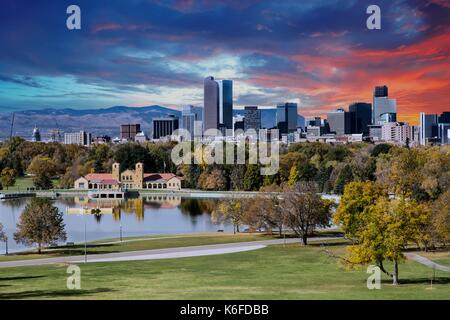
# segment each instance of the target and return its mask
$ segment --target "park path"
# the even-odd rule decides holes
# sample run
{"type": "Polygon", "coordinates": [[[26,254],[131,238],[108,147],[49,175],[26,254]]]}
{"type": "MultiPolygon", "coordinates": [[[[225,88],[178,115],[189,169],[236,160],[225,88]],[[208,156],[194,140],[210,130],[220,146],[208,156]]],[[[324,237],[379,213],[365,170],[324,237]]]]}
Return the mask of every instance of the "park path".
{"type": "Polygon", "coordinates": [[[407,259],[415,261],[430,268],[434,268],[434,269],[446,272],[450,272],[450,267],[444,266],[436,263],[429,259],[414,253],[405,253],[405,255],[407,258],[407,259]]]}
{"type": "MultiPolygon", "coordinates": [[[[290,238],[288,239],[283,239],[265,240],[244,242],[182,247],[159,249],[155,249],[136,251],[119,252],[103,254],[92,254],[87,256],[87,262],[104,262],[125,261],[148,260],[164,259],[203,256],[255,250],[263,248],[269,245],[274,245],[296,243],[302,241],[298,238],[290,238]]],[[[12,267],[33,266],[53,264],[84,263],[85,256],[81,255],[69,256],[50,258],[9,261],[0,262],[0,268],[5,267],[12,267]]],[[[318,242],[328,240],[335,240],[341,238],[325,237],[317,237],[307,240],[310,242],[318,242]]]]}

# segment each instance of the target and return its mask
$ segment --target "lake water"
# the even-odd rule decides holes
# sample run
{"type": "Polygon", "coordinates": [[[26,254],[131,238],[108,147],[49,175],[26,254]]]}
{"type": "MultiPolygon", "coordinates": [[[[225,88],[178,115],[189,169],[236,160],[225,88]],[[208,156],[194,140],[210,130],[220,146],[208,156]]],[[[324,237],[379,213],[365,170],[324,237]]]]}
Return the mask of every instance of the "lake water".
{"type": "MultiPolygon", "coordinates": [[[[232,225],[215,224],[212,220],[211,214],[218,200],[212,199],[205,199],[183,198],[178,196],[171,195],[167,196],[152,196],[123,200],[91,200],[86,197],[60,198],[52,201],[64,214],[64,219],[67,236],[67,242],[84,242],[86,224],[86,236],[88,241],[120,237],[120,228],[124,237],[151,235],[215,232],[219,229],[226,231],[233,231],[232,225]],[[101,209],[100,214],[92,214],[93,209],[101,209]]],[[[27,248],[14,242],[13,236],[22,211],[31,199],[27,198],[0,201],[0,220],[9,239],[8,244],[10,252],[23,250],[27,248]]],[[[0,254],[5,253],[5,243],[0,242],[0,254]]]]}

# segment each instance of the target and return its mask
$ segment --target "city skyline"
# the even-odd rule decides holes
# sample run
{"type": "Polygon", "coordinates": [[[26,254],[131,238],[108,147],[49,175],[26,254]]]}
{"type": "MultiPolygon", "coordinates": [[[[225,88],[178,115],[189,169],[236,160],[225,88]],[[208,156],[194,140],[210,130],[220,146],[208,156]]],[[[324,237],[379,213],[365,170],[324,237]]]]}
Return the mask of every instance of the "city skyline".
{"type": "Polygon", "coordinates": [[[331,110],[348,107],[353,102],[372,102],[373,87],[383,85],[389,86],[389,96],[397,100],[398,120],[418,125],[420,112],[439,113],[448,110],[448,93],[450,89],[450,68],[447,62],[450,55],[450,36],[448,26],[450,7],[445,1],[378,1],[382,11],[382,30],[370,31],[365,26],[367,1],[316,1],[300,5],[295,1],[285,1],[281,4],[269,1],[218,1],[213,4],[202,1],[136,1],[131,4],[112,1],[111,7],[77,0],[82,12],[82,30],[70,31],[65,28],[65,4],[36,1],[32,3],[6,1],[0,14],[0,20],[6,27],[0,29],[0,40],[7,44],[0,53],[0,113],[52,107],[82,109],[125,105],[134,107],[158,104],[180,110],[184,104],[203,106],[203,78],[208,75],[234,81],[234,108],[252,105],[275,107],[280,102],[297,102],[299,114],[308,117],[318,115],[323,117],[331,110]],[[220,24],[220,20],[227,20],[230,24],[220,24]]]}

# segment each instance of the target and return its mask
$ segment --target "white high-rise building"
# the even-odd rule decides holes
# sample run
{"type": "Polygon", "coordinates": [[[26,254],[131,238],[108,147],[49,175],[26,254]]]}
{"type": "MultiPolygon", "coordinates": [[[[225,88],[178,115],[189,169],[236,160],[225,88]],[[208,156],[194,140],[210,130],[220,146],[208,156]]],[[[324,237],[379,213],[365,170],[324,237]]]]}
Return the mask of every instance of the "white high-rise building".
{"type": "Polygon", "coordinates": [[[403,144],[407,144],[407,141],[411,142],[413,138],[412,129],[407,123],[397,122],[391,122],[382,125],[381,130],[381,139],[388,142],[394,142],[403,144]]]}
{"type": "Polygon", "coordinates": [[[91,145],[92,137],[91,133],[88,133],[84,131],[80,131],[80,132],[69,133],[65,133],[64,136],[64,144],[74,144],[78,145],[89,146],[91,145]]]}

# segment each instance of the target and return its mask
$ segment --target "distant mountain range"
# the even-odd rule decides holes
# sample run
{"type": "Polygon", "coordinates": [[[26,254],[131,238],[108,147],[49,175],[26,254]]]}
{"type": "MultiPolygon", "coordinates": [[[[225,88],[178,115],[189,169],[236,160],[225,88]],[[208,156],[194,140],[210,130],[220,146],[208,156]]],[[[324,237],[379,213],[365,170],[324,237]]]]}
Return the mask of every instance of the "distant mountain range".
{"type": "MultiPolygon", "coordinates": [[[[44,140],[50,137],[52,129],[59,128],[62,133],[83,130],[93,133],[95,135],[108,135],[114,137],[119,135],[119,125],[127,123],[140,123],[143,131],[149,134],[152,119],[156,117],[165,117],[171,115],[181,117],[181,111],[176,110],[157,105],[138,107],[117,106],[108,108],[94,109],[73,109],[69,108],[61,109],[48,109],[20,111],[15,113],[15,117],[13,131],[14,135],[26,138],[30,138],[35,125],[40,129],[41,135],[44,140]]],[[[0,113],[0,139],[2,140],[9,137],[11,124],[12,114],[6,113],[0,113]]],[[[262,126],[268,128],[275,126],[276,113],[276,109],[262,109],[262,126]]],[[[304,126],[304,118],[298,115],[298,126],[304,126]]],[[[244,114],[243,110],[236,109],[233,114],[244,114]]]]}

